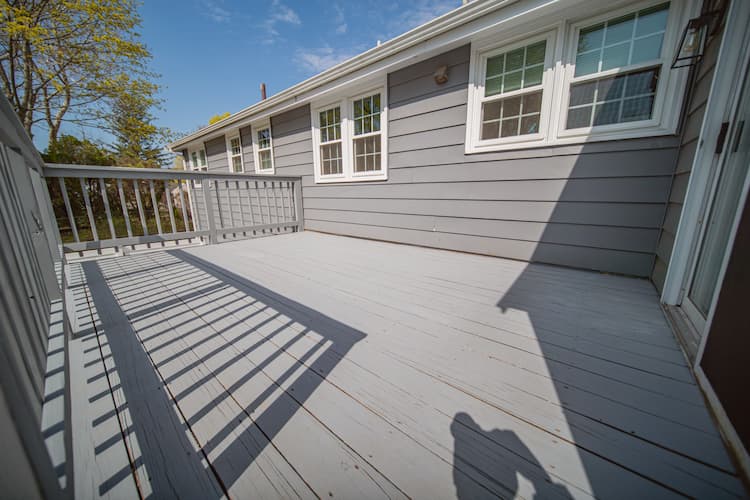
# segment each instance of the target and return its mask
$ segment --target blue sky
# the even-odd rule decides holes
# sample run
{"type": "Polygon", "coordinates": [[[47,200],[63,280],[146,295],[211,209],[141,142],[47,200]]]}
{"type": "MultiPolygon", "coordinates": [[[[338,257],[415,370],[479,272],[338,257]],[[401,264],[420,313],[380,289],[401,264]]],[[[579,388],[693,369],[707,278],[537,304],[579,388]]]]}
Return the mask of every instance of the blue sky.
{"type": "MultiPolygon", "coordinates": [[[[212,115],[227,111],[234,113],[258,101],[260,83],[265,82],[270,96],[337,63],[375,46],[378,40],[385,41],[459,6],[462,0],[365,0],[353,1],[309,0],[305,1],[279,0],[258,1],[224,0],[186,0],[182,1],[146,0],[139,8],[142,19],[142,38],[153,54],[152,70],[161,74],[163,109],[156,112],[159,125],[185,134],[206,123],[212,115]]],[[[108,140],[97,131],[85,130],[86,137],[108,140]]],[[[65,132],[80,136],[84,131],[66,128],[65,132]]],[[[36,134],[35,139],[46,141],[46,133],[36,134]]]]}

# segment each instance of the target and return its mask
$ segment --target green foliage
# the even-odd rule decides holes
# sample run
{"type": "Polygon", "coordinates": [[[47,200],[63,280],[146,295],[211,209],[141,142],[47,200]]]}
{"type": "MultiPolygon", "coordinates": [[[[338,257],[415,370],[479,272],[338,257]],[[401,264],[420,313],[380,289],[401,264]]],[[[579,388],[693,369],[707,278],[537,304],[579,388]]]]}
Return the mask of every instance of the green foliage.
{"type": "Polygon", "coordinates": [[[53,163],[110,166],[115,165],[115,159],[111,153],[103,146],[95,143],[86,139],[79,139],[70,135],[63,134],[55,141],[49,144],[46,151],[42,155],[44,162],[53,163]]]}
{"type": "Polygon", "coordinates": [[[35,123],[45,123],[49,131],[49,143],[56,142],[62,122],[70,122],[84,126],[97,126],[112,115],[114,105],[127,95],[127,99],[141,99],[150,105],[157,103],[158,86],[151,82],[157,77],[146,68],[151,55],[145,45],[140,41],[138,31],[141,21],[137,13],[136,0],[7,0],[0,3],[0,83],[30,136],[35,123]]]}
{"type": "Polygon", "coordinates": [[[223,112],[225,113],[218,114],[211,117],[208,121],[208,125],[211,125],[225,119],[230,116],[230,112],[223,112]]]}

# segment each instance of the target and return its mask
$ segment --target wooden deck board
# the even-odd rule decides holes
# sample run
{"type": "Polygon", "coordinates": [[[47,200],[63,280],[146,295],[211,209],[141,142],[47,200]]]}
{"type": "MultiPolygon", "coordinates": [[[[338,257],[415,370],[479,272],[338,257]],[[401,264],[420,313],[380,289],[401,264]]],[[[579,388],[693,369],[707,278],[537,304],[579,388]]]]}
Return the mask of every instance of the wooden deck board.
{"type": "MultiPolygon", "coordinates": [[[[188,464],[212,486],[202,497],[222,496],[217,478],[232,497],[265,496],[476,498],[485,496],[614,497],[687,495],[729,498],[744,494],[701,396],[662,315],[654,290],[646,281],[500,259],[304,232],[183,250],[145,253],[83,263],[82,281],[94,279],[91,315],[103,331],[128,337],[127,343],[106,338],[102,348],[83,350],[109,372],[115,387],[108,399],[122,405],[128,445],[139,457],[136,476],[162,475],[170,483],[185,475],[170,466],[156,470],[146,455],[189,444],[197,459],[188,464]],[[165,415],[133,411],[135,371],[147,368],[153,390],[171,425],[154,422],[165,415]],[[142,439],[144,425],[178,437],[165,444],[142,439]],[[131,367],[117,350],[142,349],[131,367]]],[[[122,459],[124,446],[110,438],[108,448],[122,459]]],[[[153,494],[170,490],[152,479],[153,494]]]]}

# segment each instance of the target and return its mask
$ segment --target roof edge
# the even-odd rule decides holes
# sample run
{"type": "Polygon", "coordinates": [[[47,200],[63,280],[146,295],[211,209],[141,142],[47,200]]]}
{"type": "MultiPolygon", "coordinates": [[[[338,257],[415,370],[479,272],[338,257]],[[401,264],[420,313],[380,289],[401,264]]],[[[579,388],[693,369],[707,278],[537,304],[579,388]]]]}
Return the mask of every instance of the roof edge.
{"type": "Polygon", "coordinates": [[[262,111],[269,109],[285,100],[305,91],[311,90],[343,76],[405,50],[431,38],[467,23],[488,13],[514,3],[520,0],[472,0],[447,13],[351,58],[288,88],[268,98],[243,109],[216,123],[202,128],[166,145],[173,152],[202,137],[219,131],[262,111]]]}

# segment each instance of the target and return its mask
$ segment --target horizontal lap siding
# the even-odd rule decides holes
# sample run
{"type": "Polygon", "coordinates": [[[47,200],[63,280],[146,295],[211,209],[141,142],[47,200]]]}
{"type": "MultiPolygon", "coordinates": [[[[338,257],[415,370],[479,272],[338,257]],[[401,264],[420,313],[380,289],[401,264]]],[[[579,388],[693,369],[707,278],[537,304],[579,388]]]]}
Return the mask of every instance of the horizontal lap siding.
{"type": "Polygon", "coordinates": [[[654,266],[651,278],[658,290],[662,291],[668,265],[671,257],[680,216],[683,206],[694,158],[699,141],[700,132],[711,86],[721,40],[721,36],[713,36],[707,43],[705,54],[697,70],[686,108],[686,112],[682,136],[677,158],[677,164],[666,210],[666,214],[661,228],[654,266]]]}
{"type": "Polygon", "coordinates": [[[674,169],[678,142],[672,137],[466,155],[464,151],[469,59],[468,45],[389,74],[389,180],[380,182],[315,185],[313,175],[309,107],[298,108],[273,119],[277,174],[302,175],[306,229],[535,261],[644,276],[650,274],[674,169]],[[433,72],[441,65],[449,66],[449,81],[442,86],[434,83],[433,72]]]}
{"type": "Polygon", "coordinates": [[[220,172],[224,173],[229,171],[227,156],[225,137],[221,136],[205,142],[204,145],[207,158],[209,172],[220,172]]]}

